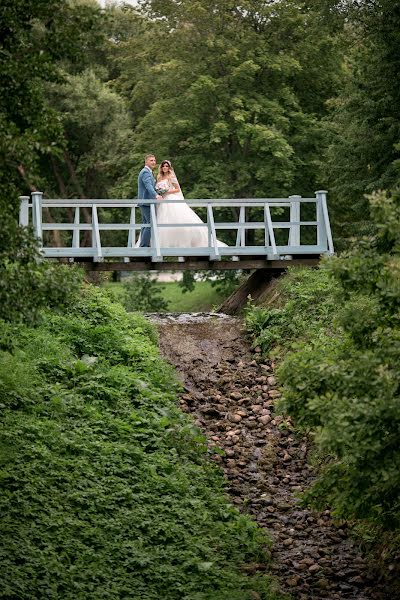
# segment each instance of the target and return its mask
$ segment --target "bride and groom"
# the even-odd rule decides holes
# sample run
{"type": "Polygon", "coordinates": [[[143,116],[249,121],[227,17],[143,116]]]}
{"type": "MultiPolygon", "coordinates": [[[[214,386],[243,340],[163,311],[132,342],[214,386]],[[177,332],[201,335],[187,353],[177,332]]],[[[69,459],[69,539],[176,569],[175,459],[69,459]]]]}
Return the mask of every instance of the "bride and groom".
{"type": "MultiPolygon", "coordinates": [[[[178,180],[169,160],[163,160],[160,164],[156,180],[153,175],[153,171],[156,165],[156,159],[154,155],[150,154],[145,156],[145,165],[140,172],[138,178],[138,197],[141,210],[143,224],[150,224],[150,205],[140,203],[140,200],[155,199],[159,201],[157,205],[157,225],[170,225],[172,226],[158,228],[160,248],[173,247],[208,247],[208,228],[186,202],[176,203],[162,202],[166,200],[184,200],[178,180]],[[172,227],[177,224],[188,224],[188,227],[172,227]],[[191,227],[190,224],[203,224],[203,226],[191,227]]],[[[142,247],[149,247],[151,235],[150,227],[142,227],[138,245],[142,247]]],[[[218,242],[218,246],[227,246],[223,242],[218,242]]]]}

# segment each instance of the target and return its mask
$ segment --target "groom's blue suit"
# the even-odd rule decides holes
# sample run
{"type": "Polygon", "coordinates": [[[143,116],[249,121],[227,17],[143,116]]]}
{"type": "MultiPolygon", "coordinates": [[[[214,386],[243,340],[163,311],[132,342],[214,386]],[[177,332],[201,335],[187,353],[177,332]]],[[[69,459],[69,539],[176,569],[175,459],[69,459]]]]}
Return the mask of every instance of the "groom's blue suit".
{"type": "MultiPolygon", "coordinates": [[[[157,195],[155,188],[155,181],[151,169],[145,166],[140,172],[138,178],[138,193],[139,205],[141,209],[142,219],[143,224],[150,224],[150,204],[140,204],[140,200],[149,199],[155,199],[157,195]]],[[[141,230],[140,243],[140,247],[150,247],[150,238],[151,234],[150,227],[143,227],[141,230]]]]}

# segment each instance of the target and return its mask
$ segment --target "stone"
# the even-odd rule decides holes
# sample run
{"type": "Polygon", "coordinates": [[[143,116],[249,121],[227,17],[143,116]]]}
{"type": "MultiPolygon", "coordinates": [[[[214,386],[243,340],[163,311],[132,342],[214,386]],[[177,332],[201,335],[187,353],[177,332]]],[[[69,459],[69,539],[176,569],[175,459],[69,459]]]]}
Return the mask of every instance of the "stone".
{"type": "Polygon", "coordinates": [[[234,414],[229,416],[229,420],[234,423],[239,423],[242,419],[242,417],[238,414],[234,414]]]}
{"type": "Polygon", "coordinates": [[[287,585],[291,587],[297,587],[300,581],[300,577],[296,576],[294,576],[287,579],[286,580],[287,585]]]}
{"type": "Polygon", "coordinates": [[[320,566],[319,565],[315,563],[315,564],[310,565],[309,569],[308,569],[310,573],[315,573],[319,571],[320,570],[320,566]]]}
{"type": "Polygon", "coordinates": [[[269,415],[263,415],[259,417],[259,421],[262,425],[266,425],[272,421],[271,416],[269,415]]]}

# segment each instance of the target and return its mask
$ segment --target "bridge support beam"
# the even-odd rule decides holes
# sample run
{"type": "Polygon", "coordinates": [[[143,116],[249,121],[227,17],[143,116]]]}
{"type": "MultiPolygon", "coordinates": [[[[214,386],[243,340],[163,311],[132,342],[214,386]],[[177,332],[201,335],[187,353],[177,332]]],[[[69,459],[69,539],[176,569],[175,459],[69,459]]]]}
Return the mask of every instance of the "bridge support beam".
{"type": "Polygon", "coordinates": [[[191,271],[214,270],[218,271],[223,270],[262,270],[276,272],[280,272],[289,266],[317,266],[320,261],[320,257],[312,256],[306,256],[285,260],[266,260],[262,258],[245,258],[238,261],[229,261],[215,260],[217,261],[204,260],[204,257],[194,258],[186,258],[184,262],[176,261],[154,262],[148,259],[146,263],[143,259],[135,260],[128,263],[122,262],[93,262],[92,260],[76,259],[76,262],[80,264],[88,271],[122,271],[126,272],[131,271],[191,271]]]}
{"type": "Polygon", "coordinates": [[[253,272],[246,281],[235,290],[224,302],[218,309],[217,312],[232,315],[239,314],[247,304],[249,294],[254,301],[255,301],[260,299],[266,292],[276,278],[277,278],[285,272],[285,268],[278,268],[273,270],[266,268],[261,268],[253,272]]]}

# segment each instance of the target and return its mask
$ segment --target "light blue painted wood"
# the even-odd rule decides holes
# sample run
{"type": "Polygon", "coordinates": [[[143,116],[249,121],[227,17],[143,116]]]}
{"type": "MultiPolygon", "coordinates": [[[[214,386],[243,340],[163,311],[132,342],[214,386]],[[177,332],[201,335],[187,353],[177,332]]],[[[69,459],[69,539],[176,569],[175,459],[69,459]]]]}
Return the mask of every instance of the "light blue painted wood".
{"type": "Polygon", "coordinates": [[[320,201],[321,206],[322,210],[322,214],[324,221],[324,227],[326,234],[329,254],[334,254],[334,249],[332,236],[327,205],[327,197],[326,199],[327,191],[325,190],[321,190],[316,192],[316,196],[320,201]]]}
{"type": "Polygon", "coordinates": [[[278,257],[276,245],[275,241],[275,237],[273,228],[271,215],[270,210],[270,206],[267,204],[265,204],[265,212],[266,224],[266,228],[269,234],[269,237],[271,242],[273,257],[276,258],[278,257]]]}
{"type": "Polygon", "coordinates": [[[42,212],[43,194],[40,192],[32,192],[32,221],[36,237],[40,240],[42,240],[42,212]]]}
{"type": "Polygon", "coordinates": [[[300,208],[301,196],[297,195],[293,195],[288,197],[291,201],[290,206],[290,222],[291,224],[289,236],[289,241],[290,245],[295,246],[300,246],[300,208]]]}
{"type": "Polygon", "coordinates": [[[80,246],[80,227],[79,229],[80,221],[80,208],[76,206],[75,210],[74,219],[74,227],[73,232],[72,247],[75,248],[79,248],[80,246]]]}
{"type": "MultiPolygon", "coordinates": [[[[128,262],[130,258],[151,257],[153,261],[162,261],[166,257],[181,257],[204,256],[214,261],[226,257],[262,256],[269,259],[281,258],[301,254],[309,255],[334,254],[325,191],[317,191],[315,198],[303,198],[299,196],[291,196],[285,199],[211,199],[188,201],[192,208],[203,207],[207,210],[208,246],[204,248],[160,248],[159,231],[166,227],[205,227],[202,223],[157,224],[156,200],[143,201],[150,205],[152,238],[152,248],[135,248],[136,233],[143,226],[135,220],[135,212],[138,207],[137,200],[119,200],[43,199],[40,192],[33,193],[31,206],[28,197],[20,197],[20,224],[27,224],[31,215],[36,234],[41,240],[43,231],[72,231],[72,245],[68,248],[42,247],[43,257],[66,257],[72,259],[82,257],[88,257],[98,261],[108,257],[121,257],[128,262]],[[130,216],[129,223],[99,223],[98,208],[118,208],[116,207],[130,208],[130,216]],[[42,223],[42,209],[57,208],[74,208],[74,221],[69,223],[42,223]],[[128,232],[127,247],[101,247],[101,231],[119,231],[124,230],[128,232]],[[217,222],[214,211],[228,206],[239,208],[238,220],[234,222],[217,222]],[[236,244],[229,247],[218,247],[218,233],[221,230],[236,230],[236,244]],[[301,244],[300,227],[317,227],[317,244],[311,245],[301,244]],[[246,246],[245,229],[262,230],[264,245],[254,246],[246,246]],[[313,202],[316,206],[317,221],[301,221],[301,204],[313,202]],[[290,209],[290,221],[273,221],[270,208],[285,207],[290,209]],[[264,220],[258,222],[246,221],[246,210],[250,207],[263,208],[264,220]],[[274,229],[289,229],[288,245],[276,246],[274,229]],[[92,230],[92,248],[80,248],[79,239],[80,232],[92,230]],[[83,206],[92,209],[92,223],[81,223],[79,214],[83,206]]],[[[164,200],[163,202],[182,203],[187,201],[164,200]]]]}
{"type": "Polygon", "coordinates": [[[29,203],[30,197],[28,196],[21,196],[19,197],[20,203],[19,222],[20,226],[25,227],[29,226],[29,203]]]}
{"type": "Polygon", "coordinates": [[[155,256],[152,257],[155,262],[162,262],[163,258],[160,248],[159,236],[158,232],[158,228],[156,216],[155,204],[153,202],[150,207],[151,215],[151,242],[155,249],[155,256]]]}
{"type": "Polygon", "coordinates": [[[207,210],[208,224],[209,224],[211,240],[210,247],[210,260],[219,260],[220,258],[219,248],[217,240],[213,211],[212,206],[208,203],[207,210]]]}
{"type": "Polygon", "coordinates": [[[98,219],[97,206],[94,204],[92,207],[92,235],[93,237],[92,242],[95,248],[95,252],[94,256],[96,262],[101,262],[103,255],[101,244],[100,236],[98,219]]]}

